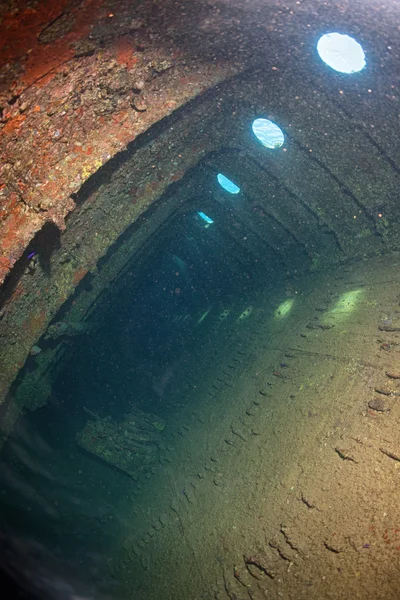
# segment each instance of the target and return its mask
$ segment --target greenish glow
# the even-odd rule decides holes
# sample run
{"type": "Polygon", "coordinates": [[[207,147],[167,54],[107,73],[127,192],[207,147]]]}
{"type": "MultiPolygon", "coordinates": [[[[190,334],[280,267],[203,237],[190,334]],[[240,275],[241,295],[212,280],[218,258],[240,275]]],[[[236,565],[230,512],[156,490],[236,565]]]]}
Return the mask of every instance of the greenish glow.
{"type": "Polygon", "coordinates": [[[203,220],[209,225],[213,223],[214,221],[208,216],[203,212],[199,211],[198,214],[201,218],[203,220]]]}
{"type": "Polygon", "coordinates": [[[253,310],[254,309],[250,306],[249,306],[242,312],[238,319],[239,322],[249,317],[253,310]]]}
{"type": "Polygon", "coordinates": [[[364,293],[364,289],[357,289],[341,294],[336,303],[332,309],[326,313],[326,317],[335,316],[335,320],[337,321],[338,317],[344,319],[348,317],[354,311],[361,300],[364,293]]]}
{"type": "Polygon", "coordinates": [[[197,326],[198,325],[203,322],[208,315],[211,309],[211,306],[209,309],[202,314],[200,318],[197,322],[197,326]]]}
{"type": "Polygon", "coordinates": [[[290,311],[292,307],[294,302],[294,298],[289,298],[279,305],[274,314],[275,317],[283,317],[287,315],[290,311]]]}

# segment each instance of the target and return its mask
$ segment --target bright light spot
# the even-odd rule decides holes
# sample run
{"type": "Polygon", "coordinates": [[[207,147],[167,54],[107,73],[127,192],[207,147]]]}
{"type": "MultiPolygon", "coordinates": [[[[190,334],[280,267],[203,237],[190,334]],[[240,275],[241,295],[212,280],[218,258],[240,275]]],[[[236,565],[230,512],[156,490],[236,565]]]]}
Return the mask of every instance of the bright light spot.
{"type": "Polygon", "coordinates": [[[294,298],[289,298],[279,305],[274,314],[275,317],[283,317],[287,315],[290,311],[292,307],[294,302],[294,298]]]}
{"type": "Polygon", "coordinates": [[[205,319],[208,315],[211,309],[211,306],[208,310],[203,313],[197,322],[197,325],[201,324],[205,319]]]}
{"type": "Polygon", "coordinates": [[[253,310],[254,309],[250,306],[249,306],[242,312],[238,319],[238,321],[241,321],[249,317],[253,310]]]}
{"type": "Polygon", "coordinates": [[[265,147],[270,148],[277,148],[281,147],[284,143],[284,135],[280,127],[271,121],[267,119],[263,118],[259,118],[254,121],[252,126],[253,132],[257,138],[265,147]]]}
{"type": "Polygon", "coordinates": [[[347,292],[340,295],[337,301],[332,309],[326,313],[327,317],[334,315],[336,321],[341,318],[344,319],[348,317],[356,308],[362,297],[364,293],[364,289],[358,289],[347,292]]]}
{"type": "Polygon", "coordinates": [[[341,73],[345,73],[349,74],[361,71],[366,66],[365,54],[360,44],[353,38],[347,35],[341,34],[336,32],[323,35],[319,40],[317,46],[318,53],[322,60],[331,68],[341,73]]]}
{"type": "Polygon", "coordinates": [[[204,213],[202,212],[198,212],[198,214],[202,220],[204,220],[207,224],[208,225],[212,224],[214,221],[204,213]]]}
{"type": "Polygon", "coordinates": [[[217,176],[217,179],[222,188],[232,194],[236,194],[240,192],[240,188],[234,183],[229,179],[222,174],[220,172],[217,176]]]}

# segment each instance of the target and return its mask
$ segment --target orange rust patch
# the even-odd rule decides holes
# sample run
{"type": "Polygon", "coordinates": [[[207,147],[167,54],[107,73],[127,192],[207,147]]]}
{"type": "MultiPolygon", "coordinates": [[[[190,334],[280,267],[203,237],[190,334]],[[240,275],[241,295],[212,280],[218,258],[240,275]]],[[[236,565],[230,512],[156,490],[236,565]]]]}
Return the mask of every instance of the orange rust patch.
{"type": "Polygon", "coordinates": [[[112,121],[116,124],[120,124],[124,122],[128,117],[128,113],[126,110],[122,110],[124,111],[121,111],[112,115],[112,121]]]}
{"type": "Polygon", "coordinates": [[[126,65],[128,69],[132,68],[136,63],[138,59],[134,56],[135,48],[132,39],[128,36],[123,36],[118,39],[115,45],[115,52],[117,61],[122,65],[126,65]]]}
{"type": "Polygon", "coordinates": [[[72,147],[72,152],[78,153],[82,154],[84,151],[83,147],[84,146],[75,144],[73,148],[72,147]]]}
{"type": "Polygon", "coordinates": [[[40,44],[38,38],[42,30],[50,23],[63,14],[68,7],[68,0],[41,0],[36,8],[6,14],[2,23],[2,39],[0,43],[0,60],[3,64],[17,60],[28,55],[24,65],[25,71],[19,81],[21,88],[36,83],[45,84],[54,76],[64,63],[72,59],[75,53],[73,43],[83,38],[88,34],[90,25],[98,19],[104,0],[86,0],[84,5],[73,11],[74,22],[71,30],[61,37],[48,44],[40,44]]]}
{"type": "Polygon", "coordinates": [[[38,85],[43,86],[49,82],[55,75],[58,67],[62,67],[62,64],[72,59],[74,55],[74,51],[63,38],[52,43],[50,48],[47,47],[50,45],[45,45],[45,53],[42,45],[37,46],[30,54],[26,66],[25,72],[21,79],[27,87],[35,83],[38,85]]]}
{"type": "Polygon", "coordinates": [[[7,13],[4,17],[2,23],[2,35],[0,41],[0,57],[3,63],[14,61],[27,53],[26,52],[38,44],[37,37],[47,22],[49,23],[56,19],[63,11],[69,0],[60,0],[56,3],[52,0],[42,0],[36,8],[27,8],[22,11],[20,10],[7,13]]]}
{"type": "Polygon", "coordinates": [[[174,110],[176,108],[177,104],[178,103],[174,100],[170,100],[165,103],[166,108],[169,110],[174,110]]]}
{"type": "Polygon", "coordinates": [[[14,131],[18,130],[26,119],[26,115],[18,115],[10,120],[6,123],[3,129],[3,133],[8,134],[12,133],[14,131]]]}
{"type": "Polygon", "coordinates": [[[73,285],[76,286],[83,278],[88,272],[88,270],[83,268],[79,269],[78,269],[75,273],[72,280],[73,285]]]}
{"type": "Polygon", "coordinates": [[[3,205],[3,209],[6,214],[10,214],[15,208],[18,204],[19,200],[19,198],[16,192],[11,192],[6,200],[2,202],[3,205]]]}
{"type": "Polygon", "coordinates": [[[58,191],[59,187],[59,183],[58,183],[54,181],[48,181],[48,182],[43,185],[42,184],[41,190],[47,194],[51,195],[56,193],[58,191]]]}
{"type": "Polygon", "coordinates": [[[12,263],[9,258],[4,256],[0,256],[0,270],[8,270],[11,268],[12,264],[12,263]]]}
{"type": "Polygon", "coordinates": [[[0,282],[3,281],[9,270],[25,249],[28,241],[32,238],[33,234],[40,228],[43,222],[43,218],[39,215],[24,212],[19,202],[12,211],[1,224],[0,229],[0,255],[8,257],[8,266],[5,260],[0,262],[0,282]]]}
{"type": "Polygon", "coordinates": [[[25,214],[21,213],[21,208],[19,204],[17,204],[12,212],[5,221],[1,230],[1,249],[4,253],[12,250],[15,245],[16,240],[19,236],[19,232],[24,230],[25,227],[29,221],[29,217],[25,214]]]}

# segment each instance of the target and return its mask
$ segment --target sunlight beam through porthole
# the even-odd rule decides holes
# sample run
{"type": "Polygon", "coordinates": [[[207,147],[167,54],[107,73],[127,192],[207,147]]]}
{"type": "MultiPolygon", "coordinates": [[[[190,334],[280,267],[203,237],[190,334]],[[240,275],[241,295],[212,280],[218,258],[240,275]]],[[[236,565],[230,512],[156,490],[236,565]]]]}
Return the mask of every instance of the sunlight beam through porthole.
{"type": "Polygon", "coordinates": [[[330,323],[329,317],[331,316],[335,317],[335,322],[337,323],[350,317],[358,307],[363,298],[365,291],[362,289],[356,289],[344,293],[340,295],[332,309],[326,313],[325,317],[324,322],[330,323]]]}
{"type": "Polygon", "coordinates": [[[281,147],[284,143],[284,135],[280,127],[271,121],[267,119],[263,118],[259,118],[254,120],[252,127],[253,132],[256,137],[264,146],[271,149],[275,149],[281,147]]]}
{"type": "Polygon", "coordinates": [[[353,38],[345,34],[335,32],[322,35],[317,44],[317,50],[320,57],[327,65],[338,72],[349,74],[361,71],[366,65],[365,55],[361,45],[353,38]]]}
{"type": "Polygon", "coordinates": [[[280,318],[287,316],[292,308],[294,301],[294,299],[290,298],[281,303],[275,311],[274,314],[275,317],[280,318]]]}
{"type": "Polygon", "coordinates": [[[218,182],[223,189],[232,194],[237,194],[240,192],[240,188],[234,183],[229,179],[221,173],[220,172],[217,176],[217,178],[218,182]]]}

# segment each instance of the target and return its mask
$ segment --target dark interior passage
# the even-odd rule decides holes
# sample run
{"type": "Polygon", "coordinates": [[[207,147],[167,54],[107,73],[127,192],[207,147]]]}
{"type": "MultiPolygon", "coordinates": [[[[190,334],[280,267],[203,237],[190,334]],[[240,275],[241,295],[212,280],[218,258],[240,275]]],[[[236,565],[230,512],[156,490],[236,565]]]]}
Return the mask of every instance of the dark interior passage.
{"type": "Polygon", "coordinates": [[[4,43],[0,48],[0,146],[5,157],[0,188],[0,568],[30,596],[53,599],[190,600],[314,600],[397,600],[400,589],[398,467],[400,293],[399,289],[398,30],[399,6],[374,0],[335,3],[266,1],[164,2],[124,0],[105,4],[97,0],[22,3],[17,0],[0,7],[4,43]]]}

